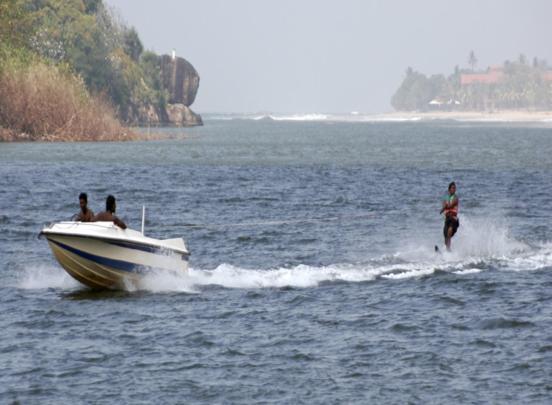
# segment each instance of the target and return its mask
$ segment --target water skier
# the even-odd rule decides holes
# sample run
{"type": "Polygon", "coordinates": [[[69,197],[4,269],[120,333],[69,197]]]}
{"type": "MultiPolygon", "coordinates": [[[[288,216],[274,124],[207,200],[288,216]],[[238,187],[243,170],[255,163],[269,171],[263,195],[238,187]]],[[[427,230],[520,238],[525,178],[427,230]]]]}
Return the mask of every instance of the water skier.
{"type": "Polygon", "coordinates": [[[440,213],[445,215],[445,220],[443,232],[447,251],[451,251],[451,240],[457,231],[460,224],[458,219],[459,201],[458,197],[456,194],[456,186],[455,182],[451,182],[448,187],[448,194],[444,198],[442,204],[442,208],[440,213]]]}

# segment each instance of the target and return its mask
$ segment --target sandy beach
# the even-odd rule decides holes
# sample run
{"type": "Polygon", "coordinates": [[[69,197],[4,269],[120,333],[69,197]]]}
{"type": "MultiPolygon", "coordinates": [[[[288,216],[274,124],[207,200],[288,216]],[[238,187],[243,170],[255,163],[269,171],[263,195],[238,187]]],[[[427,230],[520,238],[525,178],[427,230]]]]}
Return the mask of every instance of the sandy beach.
{"type": "Polygon", "coordinates": [[[536,122],[534,123],[548,122],[552,123],[552,111],[534,111],[512,110],[502,110],[504,111],[484,112],[478,112],[442,111],[420,112],[393,112],[382,114],[381,117],[389,118],[391,120],[451,120],[481,122],[536,122]]]}

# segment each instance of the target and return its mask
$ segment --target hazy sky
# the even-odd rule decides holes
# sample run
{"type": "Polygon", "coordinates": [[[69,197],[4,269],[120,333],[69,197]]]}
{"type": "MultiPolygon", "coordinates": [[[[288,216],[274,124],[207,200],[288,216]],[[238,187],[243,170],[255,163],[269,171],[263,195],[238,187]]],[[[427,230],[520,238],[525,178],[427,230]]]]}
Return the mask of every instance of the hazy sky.
{"type": "Polygon", "coordinates": [[[378,112],[391,111],[390,98],[399,85],[408,66],[425,73],[451,73],[455,65],[466,66],[468,53],[473,48],[481,67],[513,59],[523,52],[531,61],[534,55],[552,61],[552,0],[501,1],[497,0],[415,0],[343,0],[339,1],[299,0],[104,0],[116,9],[126,22],[138,30],[145,47],[159,53],[170,53],[172,48],[194,65],[201,77],[200,89],[193,109],[199,112],[378,112]]]}

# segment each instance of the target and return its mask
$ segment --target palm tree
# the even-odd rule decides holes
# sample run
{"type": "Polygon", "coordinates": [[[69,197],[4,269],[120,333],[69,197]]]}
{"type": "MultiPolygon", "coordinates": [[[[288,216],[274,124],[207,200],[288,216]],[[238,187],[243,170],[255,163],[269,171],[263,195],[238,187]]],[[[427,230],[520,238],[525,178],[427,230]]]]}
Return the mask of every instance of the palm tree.
{"type": "Polygon", "coordinates": [[[475,67],[476,66],[478,61],[473,50],[471,50],[469,54],[468,61],[468,63],[471,67],[473,73],[475,67]]]}

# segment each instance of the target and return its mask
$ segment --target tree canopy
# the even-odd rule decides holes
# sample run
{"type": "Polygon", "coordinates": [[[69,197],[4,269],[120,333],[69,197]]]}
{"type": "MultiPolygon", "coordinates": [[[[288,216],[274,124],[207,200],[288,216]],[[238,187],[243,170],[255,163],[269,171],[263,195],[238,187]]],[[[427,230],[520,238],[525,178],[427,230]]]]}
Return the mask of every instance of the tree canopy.
{"type": "MultiPolygon", "coordinates": [[[[481,72],[475,72],[471,69],[461,69],[456,67],[453,73],[447,77],[440,75],[427,76],[412,69],[408,68],[400,86],[392,97],[391,104],[396,110],[407,111],[424,111],[432,108],[431,101],[435,100],[436,104],[442,108],[461,110],[525,109],[552,110],[552,72],[545,61],[534,58],[533,63],[528,65],[526,56],[522,54],[514,61],[507,61],[501,66],[491,69],[499,73],[499,78],[488,82],[478,79],[462,84],[461,76],[465,75],[468,79],[474,75],[484,76],[490,74],[491,68],[481,72]]],[[[472,50],[468,61],[473,67],[477,60],[472,50]]]]}
{"type": "MultiPolygon", "coordinates": [[[[28,56],[37,57],[50,64],[64,66],[82,78],[91,93],[106,95],[119,112],[119,116],[124,120],[132,119],[137,109],[146,103],[164,106],[166,97],[162,88],[157,86],[159,71],[152,67],[152,61],[158,57],[150,52],[143,61],[144,48],[138,34],[135,29],[124,24],[118,16],[106,6],[102,0],[0,0],[0,51],[6,55],[24,54],[28,56]]],[[[5,56],[0,65],[7,62],[5,56]]]]}

